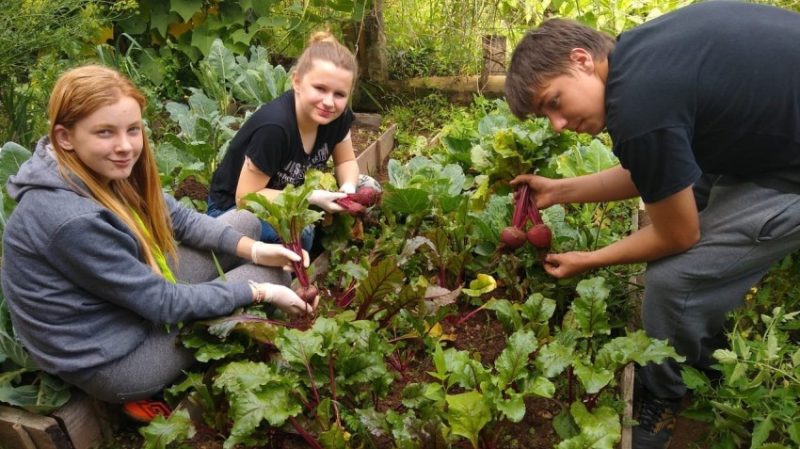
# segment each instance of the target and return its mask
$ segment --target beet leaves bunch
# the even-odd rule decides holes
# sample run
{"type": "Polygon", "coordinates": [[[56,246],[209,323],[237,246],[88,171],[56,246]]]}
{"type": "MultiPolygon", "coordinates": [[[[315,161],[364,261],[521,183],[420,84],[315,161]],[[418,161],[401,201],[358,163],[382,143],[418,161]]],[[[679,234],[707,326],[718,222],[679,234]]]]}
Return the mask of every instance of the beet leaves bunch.
{"type": "Polygon", "coordinates": [[[267,222],[275,229],[284,246],[301,256],[301,260],[292,264],[297,277],[299,287],[296,291],[299,297],[308,302],[312,302],[318,293],[318,288],[310,283],[307,272],[302,260],[303,255],[301,241],[302,232],[305,227],[313,224],[322,218],[323,213],[309,209],[308,199],[315,187],[310,183],[306,183],[298,187],[287,185],[282,192],[272,201],[257,193],[252,193],[245,196],[245,207],[254,213],[258,218],[267,222]]]}
{"type": "Polygon", "coordinates": [[[503,229],[500,234],[501,247],[513,250],[519,248],[527,241],[533,246],[538,249],[549,249],[552,241],[552,234],[550,229],[542,220],[537,206],[528,185],[522,185],[516,195],[516,202],[511,225],[503,229]],[[531,226],[526,230],[527,222],[531,221],[531,226]]]}

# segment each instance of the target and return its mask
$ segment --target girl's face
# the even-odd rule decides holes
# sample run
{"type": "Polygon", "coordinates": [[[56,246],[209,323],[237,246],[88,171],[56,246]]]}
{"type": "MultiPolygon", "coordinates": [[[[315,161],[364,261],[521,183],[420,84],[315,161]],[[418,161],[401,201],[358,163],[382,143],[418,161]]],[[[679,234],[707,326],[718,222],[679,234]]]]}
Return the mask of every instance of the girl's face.
{"type": "Polygon", "coordinates": [[[296,110],[299,123],[313,123],[317,125],[324,125],[330,123],[341,115],[346,108],[352,87],[354,77],[353,73],[345,69],[338,67],[330,61],[315,59],[312,64],[311,69],[301,77],[294,75],[293,80],[293,87],[295,94],[296,110]]]}
{"type": "Polygon", "coordinates": [[[106,182],[128,178],[143,149],[144,139],[140,106],[134,98],[123,96],[117,103],[102,107],[77,122],[71,130],[59,124],[55,128],[55,135],[61,148],[67,151],[74,151],[79,159],[106,182]]]}

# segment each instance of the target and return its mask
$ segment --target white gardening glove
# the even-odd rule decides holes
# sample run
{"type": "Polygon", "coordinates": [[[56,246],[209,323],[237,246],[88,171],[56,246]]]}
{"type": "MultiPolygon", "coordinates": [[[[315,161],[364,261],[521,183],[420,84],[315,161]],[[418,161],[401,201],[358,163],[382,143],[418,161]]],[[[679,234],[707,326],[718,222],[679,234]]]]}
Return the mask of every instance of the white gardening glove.
{"type": "Polygon", "coordinates": [[[279,284],[265,283],[256,283],[250,280],[250,285],[254,292],[254,303],[265,303],[272,304],[287,314],[293,316],[298,316],[309,315],[313,313],[318,303],[318,296],[312,304],[307,303],[300,298],[294,291],[287,287],[279,284]]]}
{"type": "Polygon", "coordinates": [[[318,189],[313,191],[309,197],[309,203],[319,207],[327,212],[334,213],[342,212],[344,208],[336,203],[336,200],[342,198],[346,197],[346,194],[342,192],[332,192],[318,189]]]}
{"type": "MultiPolygon", "coordinates": [[[[252,246],[251,251],[251,261],[256,264],[265,266],[282,267],[287,271],[292,271],[292,262],[297,262],[301,260],[301,256],[280,244],[269,244],[259,241],[255,241],[252,246]]],[[[308,254],[303,250],[303,261],[305,266],[308,266],[308,254]]]]}
{"type": "Polygon", "coordinates": [[[350,183],[345,183],[340,186],[340,187],[339,191],[346,194],[351,194],[356,192],[356,186],[350,183]]]}

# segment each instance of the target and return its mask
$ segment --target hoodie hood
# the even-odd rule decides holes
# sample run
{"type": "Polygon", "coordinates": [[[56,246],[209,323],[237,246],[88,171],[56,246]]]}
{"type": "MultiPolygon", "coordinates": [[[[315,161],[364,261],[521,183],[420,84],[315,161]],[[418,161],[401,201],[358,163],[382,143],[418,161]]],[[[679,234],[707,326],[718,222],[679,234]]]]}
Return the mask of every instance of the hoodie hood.
{"type": "MultiPolygon", "coordinates": [[[[57,162],[48,138],[44,136],[38,141],[32,157],[22,164],[17,174],[9,177],[6,187],[8,195],[18,203],[26,192],[35,189],[60,189],[74,191],[79,194],[84,195],[67,183],[58,171],[57,162]]],[[[73,181],[79,186],[85,185],[74,176],[73,181]]]]}

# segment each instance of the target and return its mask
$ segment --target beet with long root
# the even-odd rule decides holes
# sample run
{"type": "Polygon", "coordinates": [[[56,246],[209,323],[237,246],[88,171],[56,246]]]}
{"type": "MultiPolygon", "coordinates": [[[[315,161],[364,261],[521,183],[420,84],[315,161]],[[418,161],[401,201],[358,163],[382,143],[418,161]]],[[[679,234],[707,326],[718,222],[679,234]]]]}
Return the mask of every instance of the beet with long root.
{"type": "Polygon", "coordinates": [[[359,215],[364,213],[368,207],[372,207],[379,202],[382,193],[370,187],[362,187],[357,192],[349,194],[345,197],[336,200],[337,203],[344,208],[346,212],[352,215],[359,215]]]}

